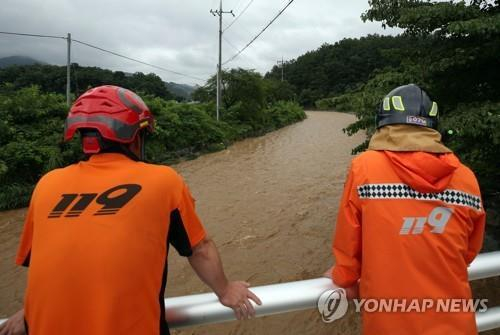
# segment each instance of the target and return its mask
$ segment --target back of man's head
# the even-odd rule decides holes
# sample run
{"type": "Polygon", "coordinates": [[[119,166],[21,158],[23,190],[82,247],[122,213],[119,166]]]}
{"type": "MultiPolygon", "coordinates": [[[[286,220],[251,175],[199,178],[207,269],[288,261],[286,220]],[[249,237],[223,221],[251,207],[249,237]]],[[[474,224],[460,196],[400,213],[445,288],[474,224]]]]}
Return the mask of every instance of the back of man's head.
{"type": "Polygon", "coordinates": [[[139,160],[144,159],[144,131],[152,132],[154,124],[153,116],[149,109],[140,97],[130,90],[116,86],[106,85],[90,89],[78,98],[72,106],[65,123],[64,138],[65,142],[71,140],[77,131],[81,134],[83,151],[88,155],[112,151],[120,151],[134,159],[139,160]]]}

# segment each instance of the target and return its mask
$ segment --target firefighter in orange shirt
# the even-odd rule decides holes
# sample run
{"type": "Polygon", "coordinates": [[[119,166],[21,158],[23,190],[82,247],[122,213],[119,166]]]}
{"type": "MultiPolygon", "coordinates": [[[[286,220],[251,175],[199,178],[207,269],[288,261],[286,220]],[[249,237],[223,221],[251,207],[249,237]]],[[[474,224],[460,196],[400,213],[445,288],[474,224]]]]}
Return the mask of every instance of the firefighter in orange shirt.
{"type": "MultiPolygon", "coordinates": [[[[471,292],[466,269],[481,249],[485,222],[485,216],[478,184],[473,172],[461,163],[451,150],[441,143],[441,134],[437,131],[438,107],[420,87],[411,84],[396,88],[383,99],[376,117],[377,129],[370,141],[368,149],[352,161],[339,209],[333,243],[334,266],[327,274],[337,286],[347,288],[348,296],[355,297],[358,291],[361,298],[410,300],[458,298],[471,300],[471,292]]],[[[378,311],[370,313],[362,310],[363,334],[417,334],[421,335],[464,334],[476,334],[475,314],[471,311],[451,312],[438,311],[435,307],[424,311],[378,311]]]]}
{"type": "Polygon", "coordinates": [[[232,308],[239,319],[251,317],[255,312],[250,299],[260,305],[260,300],[248,289],[249,284],[241,281],[231,282],[226,279],[216,246],[207,235],[194,209],[194,200],[182,178],[170,167],[144,163],[144,136],[153,130],[153,116],[139,96],[128,90],[114,86],[102,86],[87,91],[73,104],[65,124],[65,140],[69,141],[76,132],[80,133],[84,152],[90,156],[88,160],[49,172],[38,183],[32,196],[16,261],[20,265],[30,266],[24,307],[0,328],[0,334],[70,334],[74,335],[145,334],[169,334],[165,315],[164,296],[168,266],[167,260],[169,245],[175,246],[180,255],[188,257],[190,264],[201,279],[214,290],[222,304],[232,308]]]}

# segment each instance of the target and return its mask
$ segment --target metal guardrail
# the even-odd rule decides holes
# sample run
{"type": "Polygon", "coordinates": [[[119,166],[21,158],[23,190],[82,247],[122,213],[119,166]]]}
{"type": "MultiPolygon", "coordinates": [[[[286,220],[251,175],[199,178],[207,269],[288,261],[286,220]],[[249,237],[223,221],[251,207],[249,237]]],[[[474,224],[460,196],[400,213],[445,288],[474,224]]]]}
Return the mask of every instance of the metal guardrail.
{"type": "MultiPolygon", "coordinates": [[[[324,278],[313,279],[255,287],[250,289],[262,300],[262,306],[255,306],[257,317],[309,309],[317,308],[317,302],[322,293],[334,287],[330,279],[324,278]]],[[[220,304],[215,294],[211,293],[165,298],[166,318],[171,328],[178,328],[190,326],[230,321],[236,319],[232,310],[220,304]]],[[[468,269],[469,280],[475,280],[492,277],[500,276],[500,251],[479,254],[468,269]]],[[[485,312],[476,312],[476,320],[479,331],[484,331],[500,327],[500,306],[490,308],[485,312]]],[[[0,320],[1,324],[5,320],[0,320]]]]}
{"type": "Polygon", "coordinates": [[[500,306],[489,308],[487,312],[481,313],[476,313],[476,321],[479,332],[500,328],[500,306]]]}
{"type": "MultiPolygon", "coordinates": [[[[330,279],[324,278],[314,279],[255,287],[250,289],[262,300],[262,306],[255,306],[256,317],[317,308],[317,302],[322,293],[334,287],[330,279]]],[[[167,321],[172,328],[176,328],[235,320],[233,311],[219,303],[217,297],[212,293],[194,295],[170,298],[165,299],[167,321]]],[[[469,280],[475,280],[492,277],[500,276],[500,251],[479,254],[469,268],[469,280]]],[[[483,325],[478,322],[491,325],[491,319],[500,321],[500,306],[498,310],[491,308],[486,312],[480,313],[476,316],[479,330],[483,325]]]]}

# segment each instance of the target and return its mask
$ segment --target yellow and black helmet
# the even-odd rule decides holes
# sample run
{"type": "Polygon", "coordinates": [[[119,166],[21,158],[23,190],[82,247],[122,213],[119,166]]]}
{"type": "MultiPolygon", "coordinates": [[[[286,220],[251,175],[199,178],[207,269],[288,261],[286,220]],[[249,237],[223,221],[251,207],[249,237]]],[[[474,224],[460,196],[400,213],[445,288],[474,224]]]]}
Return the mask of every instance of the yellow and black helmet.
{"type": "Polygon", "coordinates": [[[421,126],[436,129],[438,122],[438,105],[430,99],[426,92],[418,86],[414,84],[401,86],[396,88],[386,95],[381,104],[376,116],[376,122],[377,128],[392,124],[407,124],[421,126]]]}

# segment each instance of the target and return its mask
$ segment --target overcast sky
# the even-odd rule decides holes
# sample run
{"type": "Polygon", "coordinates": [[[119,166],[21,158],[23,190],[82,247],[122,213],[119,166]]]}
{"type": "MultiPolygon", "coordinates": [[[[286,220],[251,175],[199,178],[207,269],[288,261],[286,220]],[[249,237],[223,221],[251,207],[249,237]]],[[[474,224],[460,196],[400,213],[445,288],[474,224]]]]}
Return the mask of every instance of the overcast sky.
{"type": "MultiPolygon", "coordinates": [[[[219,0],[43,0],[2,0],[0,15],[0,31],[5,31],[65,36],[69,31],[73,38],[153,64],[176,71],[205,79],[215,72],[217,61],[218,33],[218,19],[210,14],[209,9],[217,9],[219,0]]],[[[359,15],[368,8],[368,0],[295,0],[281,16],[247,49],[226,67],[239,67],[255,69],[263,74],[271,69],[278,59],[293,59],[326,43],[333,43],[347,37],[358,37],[373,33],[388,34],[392,32],[382,29],[380,23],[363,23],[359,15]]],[[[223,48],[223,62],[242,48],[286,5],[289,0],[254,0],[244,14],[224,33],[223,48]]],[[[29,56],[53,64],[66,64],[66,41],[60,40],[9,36],[0,34],[0,57],[19,55],[29,56]]],[[[154,72],[167,81],[191,84],[203,84],[203,82],[154,69],[74,43],[72,47],[72,61],[87,66],[95,66],[128,72],[154,72]]],[[[237,16],[252,0],[223,0],[224,10],[233,10],[237,16]]],[[[225,14],[223,28],[235,18],[225,14]]]]}

